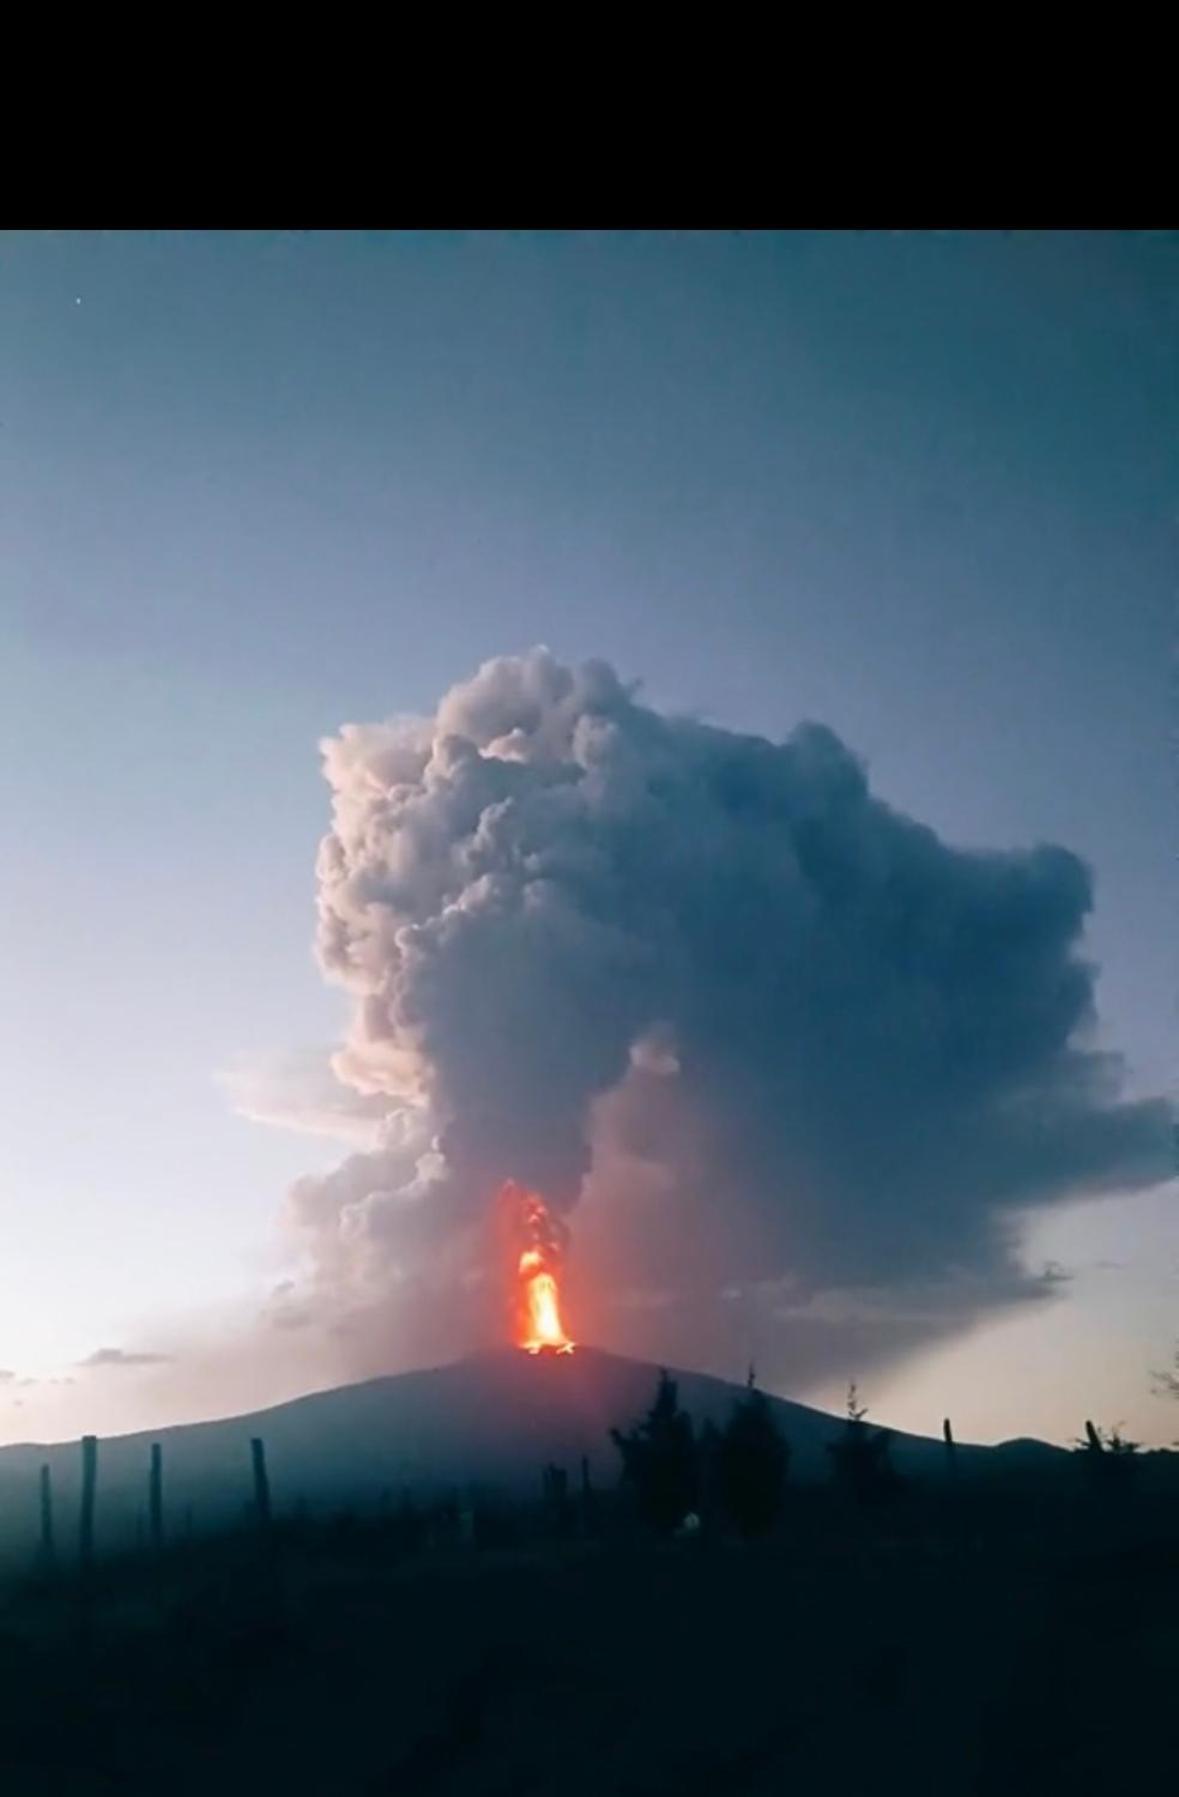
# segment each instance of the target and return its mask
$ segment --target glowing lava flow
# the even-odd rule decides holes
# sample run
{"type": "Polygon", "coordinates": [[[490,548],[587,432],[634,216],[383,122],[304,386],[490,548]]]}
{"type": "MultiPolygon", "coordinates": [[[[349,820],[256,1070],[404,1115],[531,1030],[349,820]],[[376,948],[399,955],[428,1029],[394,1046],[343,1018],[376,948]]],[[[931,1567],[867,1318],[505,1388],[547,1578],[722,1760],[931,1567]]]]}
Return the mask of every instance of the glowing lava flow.
{"type": "Polygon", "coordinates": [[[544,1351],[571,1354],[575,1345],[563,1328],[560,1312],[559,1276],[566,1232],[538,1195],[509,1182],[501,1189],[500,1203],[517,1246],[515,1264],[515,1333],[518,1346],[534,1355],[544,1351]]]}
{"type": "Polygon", "coordinates": [[[553,1273],[544,1270],[540,1263],[541,1258],[534,1250],[527,1250],[520,1257],[519,1271],[523,1284],[523,1304],[526,1314],[525,1338],[520,1345],[534,1355],[546,1347],[562,1353],[572,1353],[575,1344],[566,1337],[560,1318],[558,1282],[553,1273]]]}

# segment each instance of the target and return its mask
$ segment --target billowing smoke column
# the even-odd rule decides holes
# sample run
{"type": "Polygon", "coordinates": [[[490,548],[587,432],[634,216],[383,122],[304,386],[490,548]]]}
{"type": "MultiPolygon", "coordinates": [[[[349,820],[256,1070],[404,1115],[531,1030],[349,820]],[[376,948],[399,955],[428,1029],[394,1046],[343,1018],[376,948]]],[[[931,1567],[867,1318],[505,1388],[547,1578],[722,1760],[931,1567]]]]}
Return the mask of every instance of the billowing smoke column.
{"type": "Polygon", "coordinates": [[[1117,1060],[1094,1047],[1094,971],[1075,952],[1092,894],[1086,867],[1061,847],[1015,853],[960,851],[870,793],[863,768],[828,728],[805,723],[782,744],[655,712],[601,662],[570,669],[542,650],[489,663],[443,698],[433,719],[347,727],[323,746],[335,817],[318,856],[319,958],[354,998],[351,1028],[332,1065],[366,1114],[383,1109],[378,1147],[294,1188],[293,1212],[314,1245],[318,1302],[368,1367],[454,1350],[492,1327],[497,1308],[486,1223],[501,1182],[516,1179],[565,1215],[579,1198],[576,1261],[581,1331],[609,1344],[730,1363],[735,1318],[758,1309],[759,1364],[804,1376],[830,1361],[899,1352],[990,1307],[1044,1290],[1019,1264],[1016,1222],[1028,1208],[1074,1195],[1150,1184],[1166,1175],[1167,1109],[1161,1101],[1120,1102],[1117,1060]]]}

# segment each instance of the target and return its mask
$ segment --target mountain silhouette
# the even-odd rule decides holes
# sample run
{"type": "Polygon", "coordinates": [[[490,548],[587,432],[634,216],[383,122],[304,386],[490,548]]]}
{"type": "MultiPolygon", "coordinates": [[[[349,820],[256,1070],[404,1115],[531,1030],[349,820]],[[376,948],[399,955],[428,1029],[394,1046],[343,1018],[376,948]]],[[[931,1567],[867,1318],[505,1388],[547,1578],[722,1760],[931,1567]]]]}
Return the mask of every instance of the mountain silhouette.
{"type": "MultiPolygon", "coordinates": [[[[99,1450],[98,1509],[100,1539],[112,1546],[134,1532],[145,1499],[150,1443],[162,1443],[166,1502],[173,1530],[190,1508],[200,1528],[240,1517],[251,1493],[250,1439],[263,1438],[276,1512],[281,1515],[302,1504],[316,1512],[374,1505],[408,1490],[418,1497],[482,1486],[510,1495],[536,1495],[543,1465],[565,1465],[575,1477],[585,1456],[595,1485],[613,1485],[620,1467],[608,1431],[630,1424],[648,1409],[660,1368],[589,1346],[568,1355],[528,1355],[513,1348],[493,1349],[437,1368],[392,1375],[314,1393],[252,1414],[101,1439],[99,1450]]],[[[34,1522],[39,1467],[49,1464],[63,1538],[70,1544],[78,1497],[80,1458],[77,1442],[43,1446],[23,1444],[0,1448],[0,1537],[5,1547],[25,1544],[34,1522]]],[[[791,1479],[805,1482],[827,1478],[831,1464],[826,1449],[846,1428],[845,1419],[785,1398],[769,1398],[776,1420],[792,1446],[791,1479]]],[[[672,1369],[681,1403],[699,1423],[724,1420],[743,1387],[713,1376],[672,1369]]],[[[958,1445],[958,1468],[965,1473],[996,1472],[1006,1460],[1058,1462],[1064,1451],[1020,1440],[1008,1449],[958,1445]]],[[[945,1454],[941,1441],[894,1431],[891,1458],[901,1474],[941,1477],[945,1454]]]]}

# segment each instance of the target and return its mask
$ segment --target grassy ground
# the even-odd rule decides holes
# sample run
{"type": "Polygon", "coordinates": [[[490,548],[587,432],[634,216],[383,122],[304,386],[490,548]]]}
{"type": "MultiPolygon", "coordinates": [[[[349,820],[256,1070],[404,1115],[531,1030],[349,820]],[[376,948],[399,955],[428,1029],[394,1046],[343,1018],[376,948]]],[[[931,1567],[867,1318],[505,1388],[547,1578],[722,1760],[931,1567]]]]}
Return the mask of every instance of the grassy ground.
{"type": "Polygon", "coordinates": [[[876,1526],[840,1534],[798,1530],[768,1544],[545,1542],[478,1553],[457,1547],[398,1558],[378,1529],[284,1538],[273,1583],[253,1541],[241,1537],[173,1557],[158,1584],[143,1564],[106,1568],[96,1593],[89,1645],[80,1637],[74,1586],[13,1590],[0,1617],[0,1790],[8,1797],[101,1793],[434,1794],[443,1797],[659,1797],[665,1794],[900,1791],[908,1793],[1171,1792],[1178,1787],[1173,1709],[1179,1675],[1179,1550],[1164,1539],[995,1540],[893,1533],[876,1526]]]}

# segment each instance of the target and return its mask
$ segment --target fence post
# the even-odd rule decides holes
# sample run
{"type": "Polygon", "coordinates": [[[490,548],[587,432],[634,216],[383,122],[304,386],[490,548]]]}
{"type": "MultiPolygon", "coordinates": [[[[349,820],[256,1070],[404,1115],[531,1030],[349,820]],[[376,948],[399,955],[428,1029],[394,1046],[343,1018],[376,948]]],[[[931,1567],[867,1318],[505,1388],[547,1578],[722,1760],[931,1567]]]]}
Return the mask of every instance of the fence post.
{"type": "Polygon", "coordinates": [[[42,1571],[47,1574],[52,1573],[56,1564],[51,1473],[50,1464],[42,1463],[39,1476],[40,1498],[40,1558],[42,1571]]]}
{"type": "Polygon", "coordinates": [[[92,1435],[82,1437],[82,1484],[79,1541],[79,1560],[84,1580],[88,1580],[93,1566],[95,1503],[97,1466],[97,1438],[92,1435]]]}
{"type": "Polygon", "coordinates": [[[254,1495],[254,1512],[259,1544],[257,1564],[257,1592],[267,1626],[281,1623],[285,1606],[276,1540],[272,1520],[271,1494],[267,1469],[264,1442],[261,1438],[250,1438],[254,1495]]]}
{"type": "Polygon", "coordinates": [[[82,1437],[82,1480],[79,1537],[79,1587],[81,1642],[83,1654],[89,1655],[91,1642],[93,1589],[94,1526],[97,1461],[97,1438],[92,1435],[82,1437]]]}
{"type": "Polygon", "coordinates": [[[266,1465],[264,1441],[260,1438],[252,1438],[250,1443],[252,1460],[255,1513],[257,1523],[264,1536],[268,1536],[271,1522],[271,1509],[270,1490],[266,1465]]]}
{"type": "Polygon", "coordinates": [[[162,1466],[162,1445],[154,1442],[151,1447],[149,1483],[149,1506],[150,1538],[152,1553],[158,1559],[162,1554],[164,1542],[162,1466]]]}

